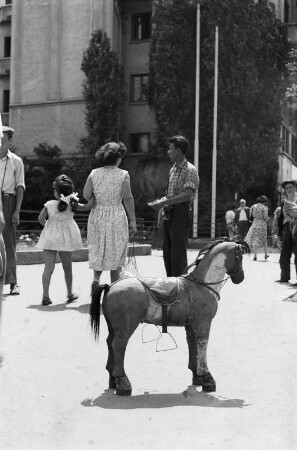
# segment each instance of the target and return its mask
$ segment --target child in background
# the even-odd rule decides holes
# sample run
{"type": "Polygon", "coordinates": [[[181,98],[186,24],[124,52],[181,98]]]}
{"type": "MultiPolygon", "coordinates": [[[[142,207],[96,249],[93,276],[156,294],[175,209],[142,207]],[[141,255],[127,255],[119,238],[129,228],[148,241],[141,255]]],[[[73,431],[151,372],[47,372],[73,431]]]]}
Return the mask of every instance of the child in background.
{"type": "Polygon", "coordinates": [[[77,210],[82,211],[90,210],[94,204],[93,198],[86,204],[78,203],[78,198],[74,190],[73,181],[66,175],[62,174],[56,178],[53,184],[54,194],[56,200],[51,200],[46,202],[43,209],[39,215],[38,220],[43,227],[37,247],[43,251],[45,267],[42,277],[43,291],[42,305],[48,305],[52,304],[49,295],[49,288],[52,274],[55,268],[56,256],[58,251],[64,272],[68,296],[67,303],[71,303],[79,297],[72,293],[72,252],[82,247],[82,241],[79,228],[73,217],[77,210]]]}

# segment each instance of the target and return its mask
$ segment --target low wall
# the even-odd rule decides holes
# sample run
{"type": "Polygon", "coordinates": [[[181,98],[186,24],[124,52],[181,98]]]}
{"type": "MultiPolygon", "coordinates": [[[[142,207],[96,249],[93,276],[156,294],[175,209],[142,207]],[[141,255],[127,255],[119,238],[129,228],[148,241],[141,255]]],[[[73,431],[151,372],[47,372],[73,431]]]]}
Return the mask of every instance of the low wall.
{"type": "MultiPolygon", "coordinates": [[[[22,251],[23,250],[17,250],[17,264],[20,265],[35,264],[39,264],[43,263],[43,251],[35,248],[30,249],[22,251]]],[[[134,244],[134,256],[140,256],[151,255],[151,244],[134,244]]],[[[73,252],[72,262],[87,261],[88,259],[88,248],[83,248],[73,252]]],[[[128,255],[131,254],[133,247],[132,245],[128,245],[128,255]]],[[[56,262],[60,262],[60,259],[57,254],[56,262]]]]}

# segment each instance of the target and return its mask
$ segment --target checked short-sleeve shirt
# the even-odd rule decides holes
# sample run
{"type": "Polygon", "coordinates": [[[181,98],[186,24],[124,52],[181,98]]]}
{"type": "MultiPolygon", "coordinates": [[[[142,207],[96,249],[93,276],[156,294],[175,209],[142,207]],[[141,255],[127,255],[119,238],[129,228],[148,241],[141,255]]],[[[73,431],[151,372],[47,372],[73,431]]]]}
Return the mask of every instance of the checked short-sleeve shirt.
{"type": "Polygon", "coordinates": [[[169,175],[169,180],[167,194],[168,199],[176,196],[185,192],[185,189],[189,188],[193,189],[193,194],[192,201],[196,196],[199,184],[199,178],[197,170],[194,165],[190,163],[185,159],[185,160],[178,164],[175,163],[171,169],[169,175]]]}

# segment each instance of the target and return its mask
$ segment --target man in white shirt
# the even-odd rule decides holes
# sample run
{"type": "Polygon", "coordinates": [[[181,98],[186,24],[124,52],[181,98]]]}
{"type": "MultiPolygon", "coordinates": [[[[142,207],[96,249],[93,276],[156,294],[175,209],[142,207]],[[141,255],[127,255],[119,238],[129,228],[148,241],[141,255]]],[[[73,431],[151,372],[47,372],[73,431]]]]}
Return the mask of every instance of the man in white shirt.
{"type": "Polygon", "coordinates": [[[25,188],[24,177],[24,166],[21,158],[9,150],[14,131],[11,127],[2,126],[3,133],[0,137],[0,177],[2,201],[3,212],[5,221],[5,227],[3,231],[3,236],[7,258],[7,263],[5,284],[10,284],[10,295],[19,295],[19,287],[17,283],[16,264],[16,227],[18,226],[21,206],[23,198],[23,193],[25,188]]]}
{"type": "Polygon", "coordinates": [[[246,201],[242,198],[239,203],[240,207],[236,209],[235,218],[235,224],[237,228],[237,234],[243,236],[241,237],[245,238],[250,226],[251,221],[250,218],[250,208],[246,206],[246,201]]]}

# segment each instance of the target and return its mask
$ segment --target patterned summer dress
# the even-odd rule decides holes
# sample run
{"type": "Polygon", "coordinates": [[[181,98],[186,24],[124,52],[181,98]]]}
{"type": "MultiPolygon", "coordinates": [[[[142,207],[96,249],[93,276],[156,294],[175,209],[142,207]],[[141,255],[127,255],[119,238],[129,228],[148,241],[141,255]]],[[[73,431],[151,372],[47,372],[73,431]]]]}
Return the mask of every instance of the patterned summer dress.
{"type": "Polygon", "coordinates": [[[129,234],[128,229],[128,222],[125,210],[122,204],[122,186],[124,178],[128,172],[113,166],[106,166],[92,171],[90,175],[96,202],[90,213],[88,221],[88,233],[89,267],[94,270],[100,271],[115,270],[124,265],[126,260],[129,234]]]}
{"type": "Polygon", "coordinates": [[[48,214],[48,219],[41,233],[37,246],[37,248],[46,250],[67,251],[73,251],[82,248],[83,245],[79,228],[73,217],[75,215],[68,204],[66,211],[59,212],[57,208],[59,201],[57,200],[50,200],[43,205],[47,208],[48,214]]]}
{"type": "Polygon", "coordinates": [[[251,209],[251,213],[254,218],[253,222],[246,236],[245,240],[251,248],[255,246],[256,247],[263,247],[267,241],[267,224],[269,220],[268,211],[267,207],[261,203],[258,203],[253,205],[251,209]]]}

